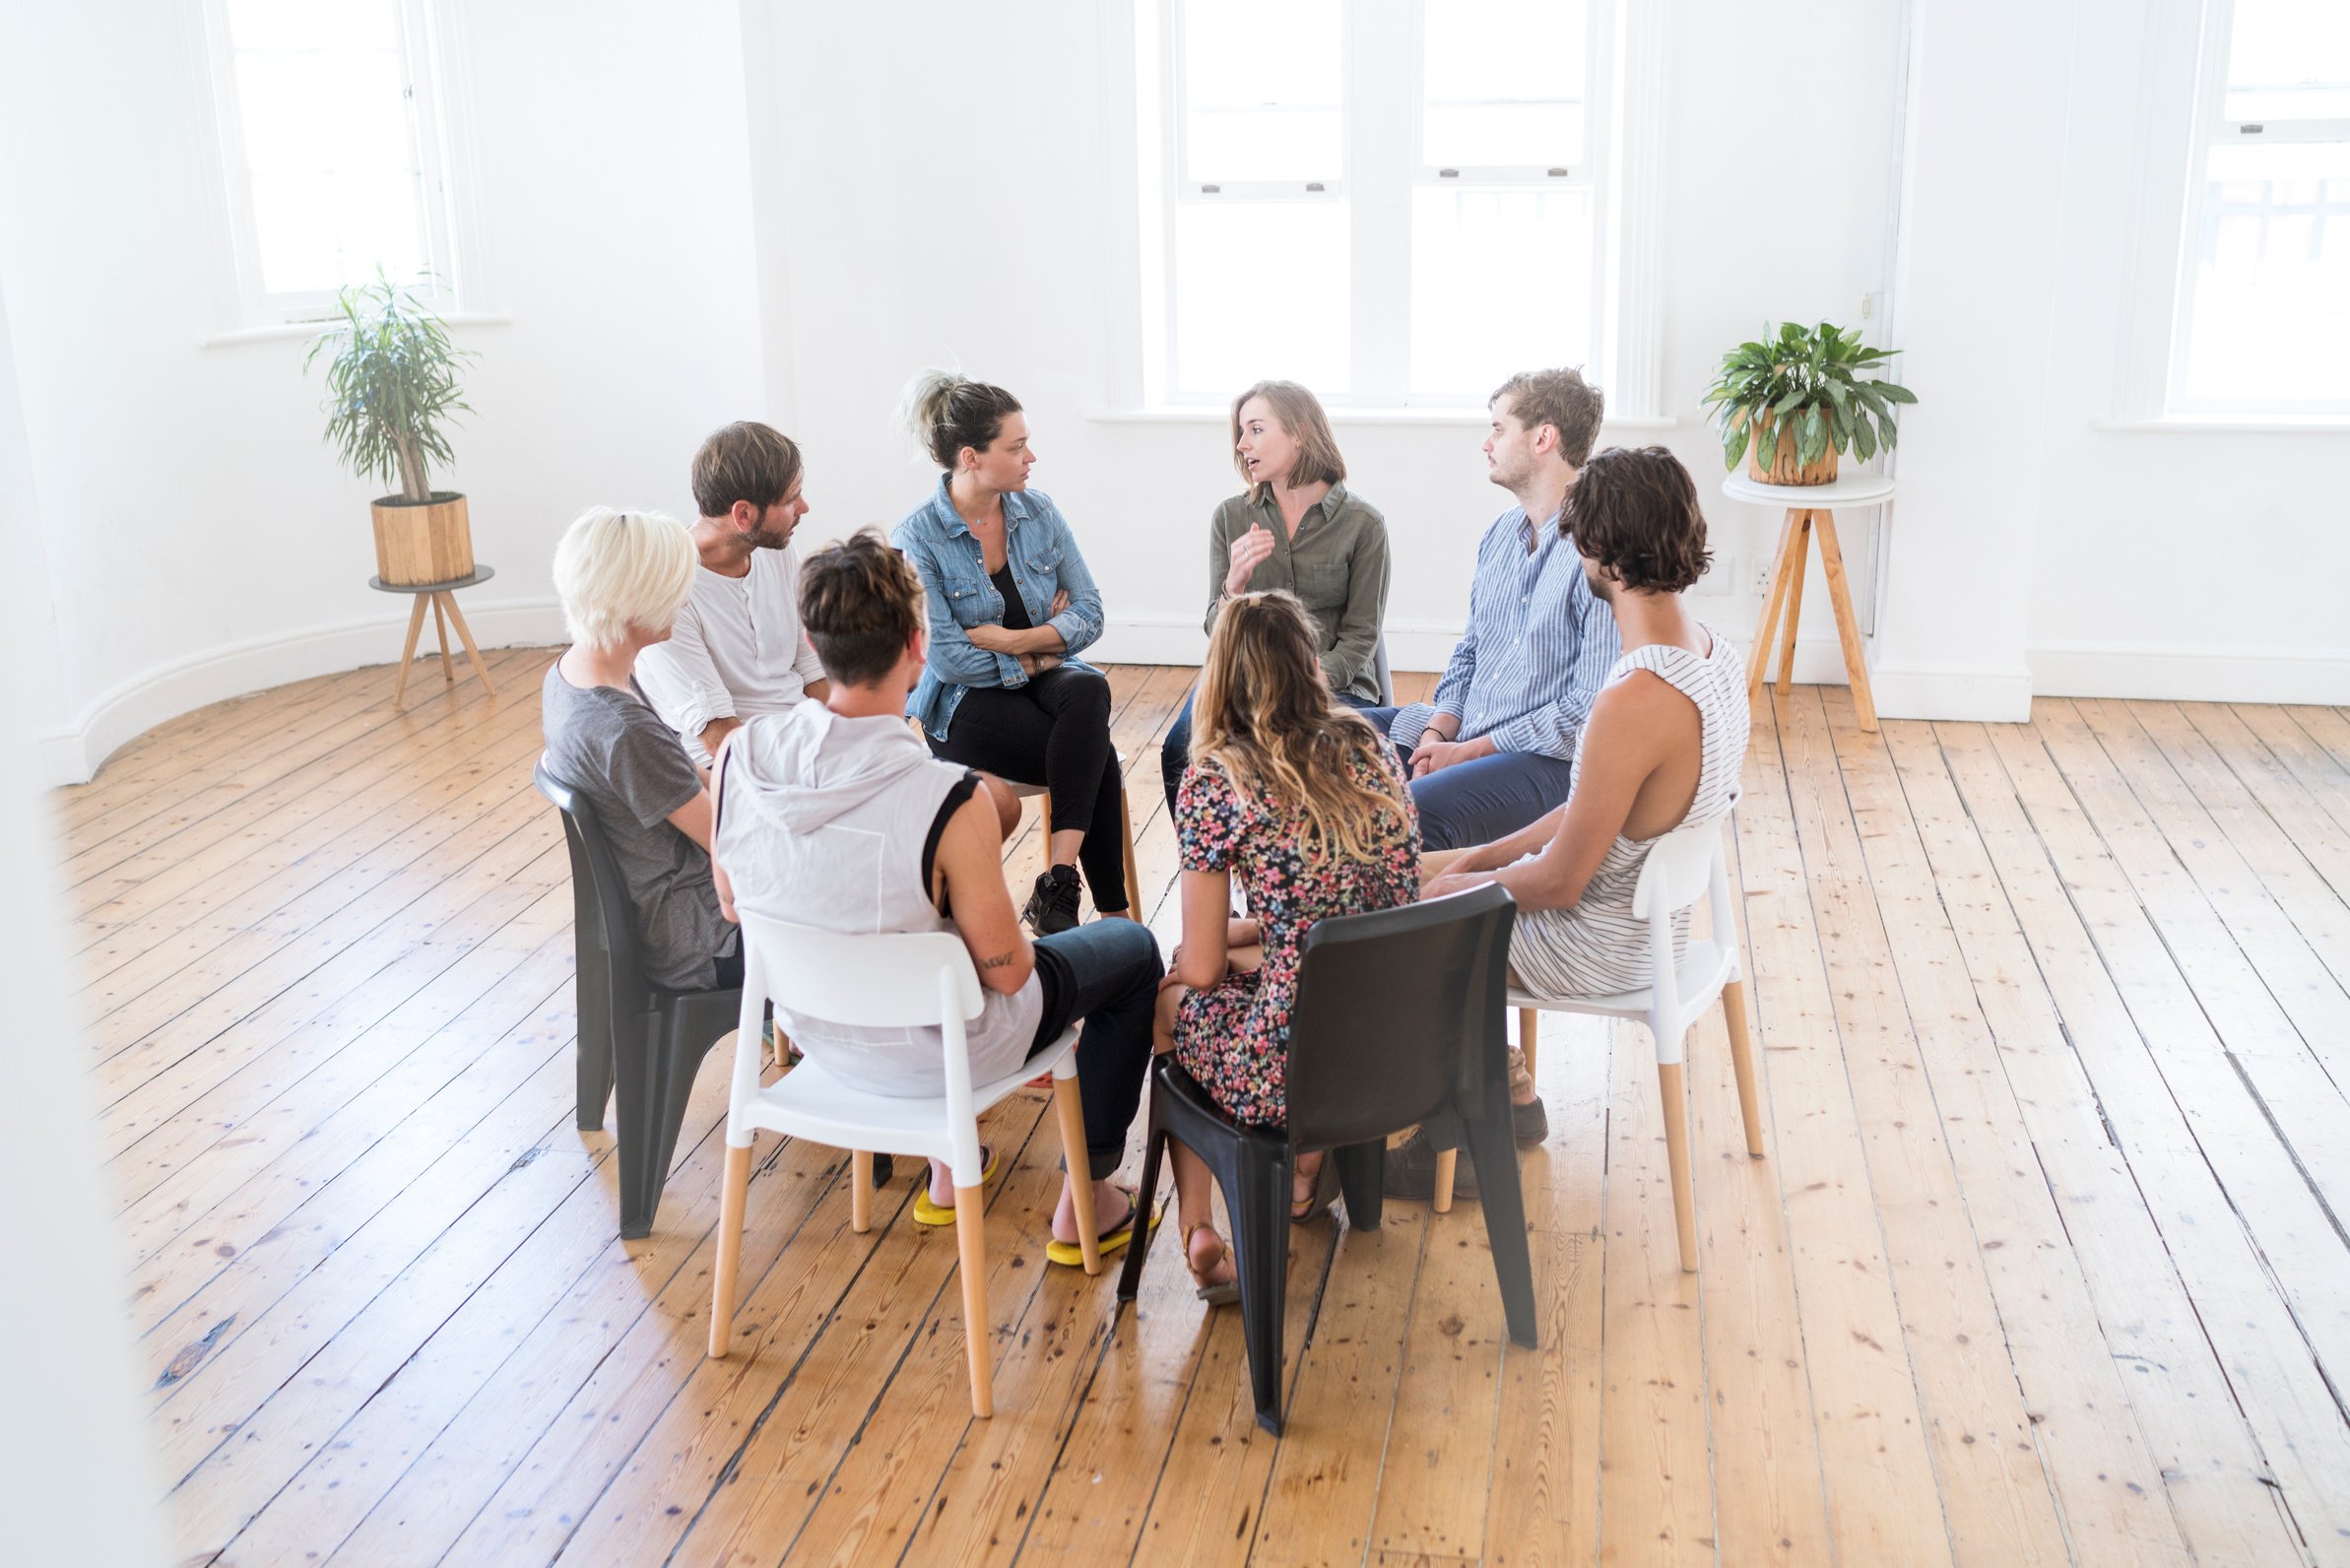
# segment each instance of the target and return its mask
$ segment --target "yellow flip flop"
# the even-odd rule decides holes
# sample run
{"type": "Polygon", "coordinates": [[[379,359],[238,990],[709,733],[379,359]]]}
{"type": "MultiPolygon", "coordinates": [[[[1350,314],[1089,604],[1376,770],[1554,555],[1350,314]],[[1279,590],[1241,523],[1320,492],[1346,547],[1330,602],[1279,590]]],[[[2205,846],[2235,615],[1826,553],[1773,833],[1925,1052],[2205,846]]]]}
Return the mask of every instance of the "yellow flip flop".
{"type": "MultiPolygon", "coordinates": [[[[955,1209],[951,1206],[938,1206],[929,1197],[929,1179],[926,1165],[916,1192],[913,1208],[913,1218],[917,1224],[934,1227],[952,1226],[955,1222],[955,1209]]],[[[983,1147],[984,1163],[981,1186],[995,1179],[1001,1171],[1001,1150],[983,1147]]]]}
{"type": "MultiPolygon", "coordinates": [[[[1126,1247],[1134,1238],[1138,1208],[1138,1193],[1120,1188],[1128,1197],[1128,1211],[1113,1228],[1099,1233],[1097,1243],[1099,1254],[1105,1259],[1126,1247]]],[[[1049,1263],[1080,1269],[1083,1265],[1082,1249],[1078,1243],[1052,1239],[1047,1244],[1046,1255],[1049,1263]]],[[[1154,1231],[1162,1216],[1163,1207],[1149,1213],[1146,1223],[1154,1231]]]]}

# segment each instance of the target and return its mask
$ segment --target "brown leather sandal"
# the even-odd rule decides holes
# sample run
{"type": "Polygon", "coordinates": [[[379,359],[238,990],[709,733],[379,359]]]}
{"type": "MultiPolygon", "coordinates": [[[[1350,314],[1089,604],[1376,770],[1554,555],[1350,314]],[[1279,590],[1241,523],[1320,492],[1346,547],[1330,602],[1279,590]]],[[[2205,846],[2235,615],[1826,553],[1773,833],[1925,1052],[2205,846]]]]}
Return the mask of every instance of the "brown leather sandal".
{"type": "Polygon", "coordinates": [[[1187,1266],[1195,1282],[1197,1298],[1212,1307],[1236,1303],[1240,1297],[1237,1279],[1211,1282],[1207,1274],[1232,1255],[1229,1247],[1214,1231],[1211,1222],[1202,1220],[1184,1228],[1181,1238],[1187,1266]],[[1193,1235],[1205,1229],[1217,1241],[1218,1251],[1203,1268],[1194,1258],[1190,1244],[1193,1235]]]}

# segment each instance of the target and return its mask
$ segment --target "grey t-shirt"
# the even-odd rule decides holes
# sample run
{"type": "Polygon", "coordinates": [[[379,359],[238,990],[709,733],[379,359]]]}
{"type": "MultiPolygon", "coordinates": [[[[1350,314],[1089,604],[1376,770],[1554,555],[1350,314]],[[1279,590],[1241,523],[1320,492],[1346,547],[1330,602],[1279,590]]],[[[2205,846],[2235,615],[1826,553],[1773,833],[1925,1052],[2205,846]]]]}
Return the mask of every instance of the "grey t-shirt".
{"type": "Polygon", "coordinates": [[[649,979],[664,989],[707,989],[716,982],[715,960],[734,949],[740,934],[720,913],[708,854],[666,818],[699,791],[701,779],[673,732],[637,690],[629,694],[605,686],[577,687],[564,679],[558,666],[550,666],[543,686],[543,731],[549,769],[587,799],[614,852],[637,917],[649,979]]]}

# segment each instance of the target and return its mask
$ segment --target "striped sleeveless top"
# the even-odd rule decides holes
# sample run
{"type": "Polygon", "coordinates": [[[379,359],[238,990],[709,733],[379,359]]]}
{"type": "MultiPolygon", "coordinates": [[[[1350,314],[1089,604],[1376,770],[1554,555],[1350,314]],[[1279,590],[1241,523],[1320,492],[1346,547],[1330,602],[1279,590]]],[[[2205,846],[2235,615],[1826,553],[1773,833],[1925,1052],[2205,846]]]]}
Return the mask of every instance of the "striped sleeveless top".
{"type": "MultiPolygon", "coordinates": [[[[1652,981],[1646,924],[1632,913],[1634,889],[1654,839],[1635,840],[1618,833],[1576,906],[1519,913],[1514,929],[1510,962],[1515,975],[1531,989],[1552,996],[1595,996],[1646,989],[1652,981]]],[[[1695,795],[1679,826],[1698,825],[1727,817],[1740,797],[1740,772],[1750,734],[1750,710],[1744,669],[1729,642],[1702,625],[1712,648],[1704,657],[1672,645],[1648,645],[1623,654],[1608,672],[1607,685],[1645,669],[1669,683],[1697,707],[1701,727],[1701,767],[1695,795]]],[[[1676,962],[1685,948],[1690,914],[1685,909],[1673,917],[1673,944],[1676,962]]],[[[1579,750],[1574,778],[1579,783],[1582,758],[1579,750]]]]}

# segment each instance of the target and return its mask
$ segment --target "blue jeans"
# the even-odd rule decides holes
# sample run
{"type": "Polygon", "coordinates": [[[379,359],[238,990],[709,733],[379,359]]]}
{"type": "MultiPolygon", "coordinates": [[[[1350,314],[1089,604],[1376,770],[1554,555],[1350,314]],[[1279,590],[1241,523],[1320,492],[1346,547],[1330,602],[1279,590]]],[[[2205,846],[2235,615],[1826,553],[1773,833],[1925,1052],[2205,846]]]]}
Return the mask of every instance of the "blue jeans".
{"type": "MultiPolygon", "coordinates": [[[[1502,752],[1446,768],[1413,781],[1411,788],[1420,818],[1423,850],[1432,851],[1467,848],[1494,841],[1522,829],[1567,800],[1572,780],[1572,763],[1537,753],[1502,752]]],[[[1363,709],[1363,716],[1386,734],[1398,710],[1393,708],[1363,709]]]]}
{"type": "MultiPolygon", "coordinates": [[[[1170,820],[1174,816],[1181,780],[1188,765],[1193,704],[1197,695],[1196,686],[1167,731],[1161,750],[1162,777],[1170,820]]],[[[1362,699],[1345,692],[1337,692],[1338,702],[1360,711],[1369,711],[1369,704],[1362,699]]]]}
{"type": "Polygon", "coordinates": [[[1107,1179],[1122,1163],[1130,1127],[1138,1111],[1151,1054],[1158,980],[1165,973],[1155,935],[1137,920],[1101,919],[1036,940],[1034,947],[1043,1004],[1031,1056],[1055,1042],[1075,1019],[1083,1019],[1076,1056],[1089,1162],[1094,1180],[1107,1179]]]}

